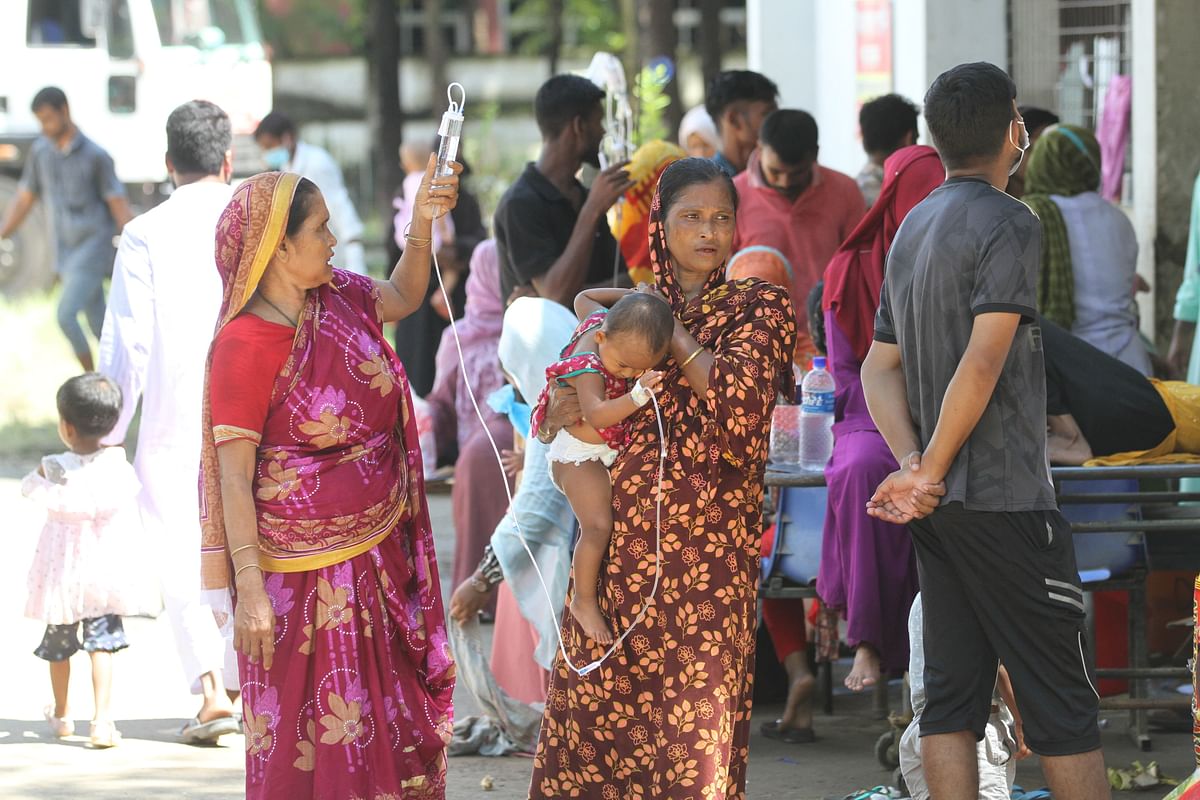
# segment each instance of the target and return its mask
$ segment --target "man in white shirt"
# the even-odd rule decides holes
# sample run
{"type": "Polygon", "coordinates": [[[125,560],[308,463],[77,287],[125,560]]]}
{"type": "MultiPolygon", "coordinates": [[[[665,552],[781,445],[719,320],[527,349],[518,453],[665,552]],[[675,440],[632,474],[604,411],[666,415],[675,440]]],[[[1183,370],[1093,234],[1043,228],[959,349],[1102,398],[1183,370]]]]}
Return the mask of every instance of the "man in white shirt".
{"type": "Polygon", "coordinates": [[[335,248],[333,262],[335,266],[360,274],[366,274],[366,270],[362,240],[363,224],[346,189],[340,168],[330,153],[322,148],[299,140],[295,123],[281,112],[272,111],[263,118],[254,133],[255,140],[262,152],[267,169],[296,173],[316,184],[323,196],[330,214],[329,228],[339,242],[335,248]]]}
{"type": "Polygon", "coordinates": [[[215,226],[233,191],[229,184],[232,170],[231,127],[227,114],[211,102],[196,100],[176,108],[168,118],[166,165],[176,188],[168,200],[125,225],[117,254],[101,341],[99,370],[119,384],[125,400],[119,422],[105,443],[116,444],[124,440],[140,396],[143,404],[134,464],[143,487],[138,500],[148,539],[161,547],[147,559],[160,573],[165,608],[173,629],[184,672],[194,694],[203,694],[203,706],[180,733],[187,743],[209,743],[239,728],[227,689],[239,686],[231,635],[232,612],[227,597],[206,598],[201,591],[198,482],[205,363],[222,297],[222,285],[215,263],[215,226]]]}

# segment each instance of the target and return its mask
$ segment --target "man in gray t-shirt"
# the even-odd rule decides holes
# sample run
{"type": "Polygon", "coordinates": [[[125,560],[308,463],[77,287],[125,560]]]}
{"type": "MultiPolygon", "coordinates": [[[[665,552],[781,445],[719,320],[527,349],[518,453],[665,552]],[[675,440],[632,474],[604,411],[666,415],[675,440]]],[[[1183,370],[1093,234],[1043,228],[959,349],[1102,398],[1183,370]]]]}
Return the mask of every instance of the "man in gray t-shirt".
{"type": "Polygon", "coordinates": [[[105,314],[104,280],[112,273],[115,251],[113,240],[132,216],[124,188],[116,176],[111,156],[74,126],[65,94],[55,87],[46,87],[36,94],[31,106],[44,134],[33,143],[16,195],[0,221],[0,241],[15,233],[38,198],[47,204],[52,219],[56,248],[55,269],[64,286],[57,311],[58,322],[85,371],[94,370],[91,348],[77,317],[83,312],[94,335],[99,339],[105,314]]]}
{"type": "Polygon", "coordinates": [[[1011,79],[993,64],[958,65],[937,78],[925,97],[925,116],[949,179],[906,216],[889,250],[874,343],[861,369],[869,411],[901,467],[881,484],[868,504],[867,513],[891,522],[908,523],[916,552],[923,603],[925,708],[919,725],[929,793],[940,800],[979,797],[976,743],[985,735],[998,661],[1005,663],[1024,719],[1025,741],[1039,757],[1056,800],[1093,800],[1110,797],[1100,745],[1098,707],[1070,526],[1058,512],[1046,457],[1045,367],[1035,315],[1041,244],[1040,223],[1027,207],[1001,192],[1028,146],[1011,79]]]}
{"type": "Polygon", "coordinates": [[[886,277],[876,323],[876,340],[899,345],[905,372],[908,406],[923,448],[928,447],[938,423],[947,389],[970,343],[976,317],[992,312],[1020,317],[1011,348],[984,411],[944,477],[947,492],[940,503],[961,502],[969,510],[990,511],[1056,510],[1057,506],[1045,454],[1045,367],[1036,325],[1036,284],[1041,247],[1041,225],[1029,208],[978,177],[952,177],[911,211],[888,253],[886,277]]]}

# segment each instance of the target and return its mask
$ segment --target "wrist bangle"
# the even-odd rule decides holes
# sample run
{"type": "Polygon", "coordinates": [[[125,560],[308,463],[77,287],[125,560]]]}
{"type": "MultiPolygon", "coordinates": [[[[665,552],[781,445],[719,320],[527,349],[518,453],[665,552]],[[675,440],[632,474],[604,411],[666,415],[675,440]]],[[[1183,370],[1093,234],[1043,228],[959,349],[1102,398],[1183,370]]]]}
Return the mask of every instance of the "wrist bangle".
{"type": "Polygon", "coordinates": [[[698,357],[705,349],[703,346],[700,346],[683,361],[680,365],[681,369],[685,367],[698,357]]]}
{"type": "Polygon", "coordinates": [[[252,548],[257,548],[257,543],[252,543],[237,548],[231,551],[230,556],[231,560],[238,553],[244,550],[252,548]]]}
{"type": "Polygon", "coordinates": [[[411,246],[418,249],[430,246],[432,242],[432,238],[415,237],[410,235],[405,235],[406,242],[411,246]]]}
{"type": "Polygon", "coordinates": [[[261,572],[261,567],[257,563],[253,563],[242,566],[235,571],[234,575],[235,581],[240,574],[248,569],[257,569],[261,572]]]}

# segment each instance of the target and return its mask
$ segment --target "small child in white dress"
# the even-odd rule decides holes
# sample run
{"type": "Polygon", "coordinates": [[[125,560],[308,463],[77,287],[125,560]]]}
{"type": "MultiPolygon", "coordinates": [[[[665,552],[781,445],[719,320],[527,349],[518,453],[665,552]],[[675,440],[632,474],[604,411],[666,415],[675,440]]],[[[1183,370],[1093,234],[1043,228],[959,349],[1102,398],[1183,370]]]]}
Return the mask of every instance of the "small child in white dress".
{"type": "Polygon", "coordinates": [[[158,601],[146,576],[138,574],[140,526],[135,500],[140,485],[122,447],[101,447],[100,440],[113,429],[121,409],[120,388],[100,373],[88,373],[70,379],[58,390],[59,434],[69,451],[44,457],[38,469],[23,478],[22,493],[45,509],[46,516],[28,579],[27,617],[47,623],[46,634],[34,654],[48,662],[54,703],[45,709],[45,717],[56,737],[72,736],[75,725],[68,715],[67,703],[71,656],[80,649],[89,652],[96,703],[90,734],[92,747],[107,748],[121,740],[110,714],[112,654],[127,647],[121,616],[157,613],[158,601]]]}

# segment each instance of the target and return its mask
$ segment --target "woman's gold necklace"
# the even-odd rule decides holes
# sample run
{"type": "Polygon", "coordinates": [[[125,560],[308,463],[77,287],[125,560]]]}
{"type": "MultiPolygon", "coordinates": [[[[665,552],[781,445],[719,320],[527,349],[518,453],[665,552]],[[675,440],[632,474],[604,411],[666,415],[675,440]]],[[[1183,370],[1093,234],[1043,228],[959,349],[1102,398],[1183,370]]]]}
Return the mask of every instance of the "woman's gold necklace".
{"type": "Polygon", "coordinates": [[[298,317],[295,321],[281,309],[267,298],[265,295],[260,292],[259,297],[267,304],[278,313],[294,327],[298,327],[298,317]]]}

